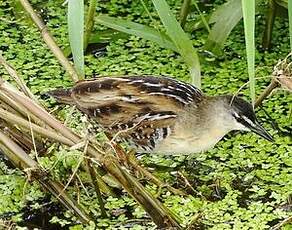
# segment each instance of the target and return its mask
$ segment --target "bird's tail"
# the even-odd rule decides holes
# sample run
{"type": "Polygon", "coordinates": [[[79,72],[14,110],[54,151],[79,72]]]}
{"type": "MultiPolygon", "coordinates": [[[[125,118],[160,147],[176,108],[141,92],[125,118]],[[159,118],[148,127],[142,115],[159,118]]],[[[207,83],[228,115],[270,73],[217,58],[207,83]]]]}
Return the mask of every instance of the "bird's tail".
{"type": "Polygon", "coordinates": [[[69,104],[73,104],[74,102],[71,96],[71,89],[55,89],[57,90],[48,91],[46,94],[53,97],[60,103],[69,104]]]}

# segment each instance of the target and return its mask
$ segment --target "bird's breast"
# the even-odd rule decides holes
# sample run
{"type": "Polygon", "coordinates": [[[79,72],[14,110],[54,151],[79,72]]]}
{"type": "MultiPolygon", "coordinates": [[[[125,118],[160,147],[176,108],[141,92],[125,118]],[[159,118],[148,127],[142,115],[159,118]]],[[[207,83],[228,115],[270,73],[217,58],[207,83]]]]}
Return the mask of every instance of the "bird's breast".
{"type": "Polygon", "coordinates": [[[175,132],[171,135],[159,143],[156,147],[153,152],[161,154],[170,155],[187,155],[189,154],[203,152],[213,147],[227,132],[220,130],[215,129],[207,131],[196,133],[179,132],[175,132]]]}

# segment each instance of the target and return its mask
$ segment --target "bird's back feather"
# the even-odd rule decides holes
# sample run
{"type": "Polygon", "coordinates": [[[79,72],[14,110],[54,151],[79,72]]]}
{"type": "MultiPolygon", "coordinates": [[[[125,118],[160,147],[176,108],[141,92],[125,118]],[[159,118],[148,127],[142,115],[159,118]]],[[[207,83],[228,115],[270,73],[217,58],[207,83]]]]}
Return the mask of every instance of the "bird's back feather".
{"type": "Polygon", "coordinates": [[[176,119],[178,115],[184,110],[184,107],[197,104],[202,100],[202,94],[200,90],[193,86],[167,77],[141,76],[125,76],[121,77],[103,77],[96,79],[80,81],[72,89],[51,91],[50,94],[62,103],[75,104],[78,108],[105,128],[115,133],[119,133],[120,137],[128,140],[141,147],[143,150],[150,151],[155,148],[156,143],[170,135],[176,119]]]}

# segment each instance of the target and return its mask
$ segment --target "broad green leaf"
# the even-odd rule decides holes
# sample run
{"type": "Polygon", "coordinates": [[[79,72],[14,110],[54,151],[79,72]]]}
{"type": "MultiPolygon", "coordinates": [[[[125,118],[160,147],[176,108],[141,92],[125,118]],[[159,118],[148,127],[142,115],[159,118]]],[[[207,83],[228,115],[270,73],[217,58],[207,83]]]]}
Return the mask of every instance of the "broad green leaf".
{"type": "Polygon", "coordinates": [[[69,39],[73,57],[75,67],[80,78],[84,78],[84,54],[83,50],[84,38],[84,4],[83,0],[69,0],[68,3],[68,25],[69,39]]]}
{"type": "Polygon", "coordinates": [[[103,31],[99,31],[96,33],[92,33],[90,37],[89,43],[93,44],[94,43],[107,43],[111,41],[114,41],[120,39],[125,39],[129,37],[129,34],[128,34],[118,31],[112,29],[108,29],[103,31]]]}
{"type": "Polygon", "coordinates": [[[170,49],[174,51],[178,52],[178,50],[174,44],[168,36],[161,32],[151,27],[136,23],[126,20],[112,17],[105,15],[100,15],[94,20],[98,23],[105,26],[116,30],[119,31],[133,35],[155,42],[161,46],[162,47],[170,49]]]}
{"type": "MultiPolygon", "coordinates": [[[[112,41],[115,41],[119,39],[124,39],[128,37],[130,35],[128,34],[111,29],[106,29],[108,30],[99,31],[95,33],[94,32],[90,34],[89,43],[90,44],[99,44],[108,43],[112,41]]],[[[72,47],[68,46],[63,49],[64,56],[65,55],[67,58],[70,54],[71,56],[71,48],[72,47]]]]}
{"type": "Polygon", "coordinates": [[[194,83],[199,89],[201,85],[200,66],[199,58],[196,51],[193,46],[191,41],[187,35],[183,30],[173,14],[165,0],[152,0],[154,5],[163,24],[169,36],[175,45],[176,45],[177,49],[183,58],[185,62],[189,67],[193,85],[194,83]]]}
{"type": "Polygon", "coordinates": [[[253,106],[254,105],[255,99],[255,0],[242,0],[242,7],[244,23],[245,38],[246,48],[247,58],[248,70],[250,86],[250,95],[252,102],[253,106]]]}
{"type": "Polygon", "coordinates": [[[235,27],[242,17],[242,15],[241,0],[230,0],[224,4],[219,7],[212,15],[209,21],[209,23],[215,23],[212,28],[205,45],[205,50],[207,50],[211,52],[217,56],[221,56],[223,51],[222,50],[222,49],[227,38],[234,27],[235,27]]]}

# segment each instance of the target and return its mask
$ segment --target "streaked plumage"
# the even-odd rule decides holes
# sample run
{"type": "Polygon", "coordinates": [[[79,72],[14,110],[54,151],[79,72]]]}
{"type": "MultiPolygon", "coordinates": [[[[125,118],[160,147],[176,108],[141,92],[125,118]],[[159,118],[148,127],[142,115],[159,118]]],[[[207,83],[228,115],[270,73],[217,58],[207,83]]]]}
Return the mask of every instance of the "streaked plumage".
{"type": "MultiPolygon", "coordinates": [[[[74,105],[105,129],[115,134],[121,139],[123,139],[136,146],[139,151],[150,152],[155,152],[165,154],[187,154],[206,150],[213,146],[226,134],[232,130],[246,130],[253,126],[258,127],[254,113],[251,105],[238,97],[226,96],[209,97],[204,95],[200,90],[193,86],[167,77],[143,76],[125,76],[121,77],[102,77],[97,79],[87,80],[79,82],[71,89],[60,89],[52,91],[49,94],[53,96],[59,101],[65,103],[74,105]]],[[[266,138],[271,138],[265,130],[265,134],[260,134],[266,138]]]]}

